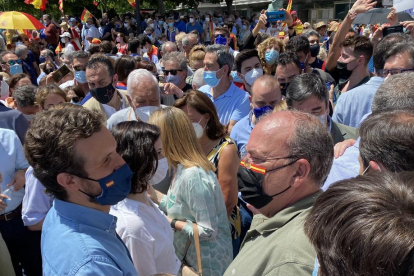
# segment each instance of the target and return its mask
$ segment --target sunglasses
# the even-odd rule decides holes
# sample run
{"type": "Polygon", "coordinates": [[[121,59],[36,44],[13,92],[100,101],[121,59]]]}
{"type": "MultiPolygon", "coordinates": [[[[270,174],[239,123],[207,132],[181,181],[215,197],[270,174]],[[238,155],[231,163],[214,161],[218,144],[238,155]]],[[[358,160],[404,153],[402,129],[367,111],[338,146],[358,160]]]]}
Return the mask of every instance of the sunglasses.
{"type": "Polygon", "coordinates": [[[184,71],[182,70],[163,70],[165,76],[166,74],[166,76],[169,75],[170,73],[172,73],[170,74],[175,76],[177,73],[178,72],[184,71]]]}
{"type": "Polygon", "coordinates": [[[22,64],[22,61],[19,59],[15,60],[10,60],[6,62],[2,62],[2,64],[6,64],[6,63],[10,65],[11,66],[15,65],[16,64],[22,64]]]}
{"type": "Polygon", "coordinates": [[[81,101],[81,97],[75,97],[71,99],[73,100],[72,101],[76,103],[80,102],[81,101]]]}
{"type": "Polygon", "coordinates": [[[73,67],[75,71],[86,71],[86,67],[82,66],[75,66],[73,67]]]}
{"type": "Polygon", "coordinates": [[[224,34],[218,34],[214,36],[216,38],[220,37],[224,38],[227,36],[224,34]]]}

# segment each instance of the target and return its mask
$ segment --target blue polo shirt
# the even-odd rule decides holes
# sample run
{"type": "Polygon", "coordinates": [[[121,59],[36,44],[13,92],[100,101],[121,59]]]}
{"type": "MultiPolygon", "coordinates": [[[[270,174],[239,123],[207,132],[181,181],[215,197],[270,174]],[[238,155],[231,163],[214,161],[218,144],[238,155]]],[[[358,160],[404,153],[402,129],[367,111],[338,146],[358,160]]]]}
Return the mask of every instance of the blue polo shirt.
{"type": "Polygon", "coordinates": [[[180,33],[181,32],[185,32],[186,30],[186,25],[184,21],[182,20],[178,21],[180,22],[175,22],[174,25],[174,27],[178,29],[180,33]]]}
{"type": "Polygon", "coordinates": [[[244,117],[248,115],[250,111],[249,94],[243,90],[239,88],[232,82],[228,90],[223,94],[214,100],[211,94],[211,87],[207,85],[202,86],[199,90],[207,95],[213,102],[216,107],[220,122],[224,125],[229,125],[230,120],[239,121],[244,117]]]}
{"type": "Polygon", "coordinates": [[[247,153],[245,148],[250,136],[252,130],[253,130],[254,126],[251,121],[252,117],[252,112],[249,113],[249,114],[236,123],[232,130],[229,136],[233,139],[237,146],[238,151],[241,157],[244,157],[247,153]]]}
{"type": "Polygon", "coordinates": [[[187,23],[186,29],[186,33],[189,33],[194,30],[197,30],[199,34],[200,37],[202,33],[203,35],[203,30],[202,26],[198,23],[196,22],[194,26],[190,23],[187,23]]]}
{"type": "Polygon", "coordinates": [[[128,275],[138,275],[127,249],[125,245],[116,233],[116,226],[117,218],[109,214],[94,209],[71,203],[55,199],[52,206],[45,219],[42,230],[41,245],[43,268],[43,275],[128,275]]]}

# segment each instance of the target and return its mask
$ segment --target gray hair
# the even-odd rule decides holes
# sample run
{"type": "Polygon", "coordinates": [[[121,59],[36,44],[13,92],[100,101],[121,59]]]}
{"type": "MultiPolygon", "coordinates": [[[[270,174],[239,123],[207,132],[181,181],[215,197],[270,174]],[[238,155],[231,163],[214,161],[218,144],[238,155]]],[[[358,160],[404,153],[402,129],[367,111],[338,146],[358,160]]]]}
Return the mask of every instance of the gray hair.
{"type": "Polygon", "coordinates": [[[185,35],[182,40],[182,45],[185,46],[183,45],[187,45],[189,44],[189,40],[190,36],[192,36],[198,39],[198,35],[197,35],[193,33],[189,33],[185,35]]]}
{"type": "Polygon", "coordinates": [[[314,30],[309,30],[311,31],[308,31],[302,34],[303,37],[309,38],[311,36],[315,36],[319,38],[320,36],[320,34],[314,30]]]}
{"type": "Polygon", "coordinates": [[[52,58],[52,61],[54,59],[54,55],[52,51],[48,49],[45,49],[40,52],[44,52],[43,51],[47,54],[46,55],[52,58]]]}
{"type": "Polygon", "coordinates": [[[132,88],[137,86],[140,83],[147,81],[153,81],[158,89],[158,93],[159,91],[159,87],[158,82],[154,75],[149,71],[145,69],[136,69],[129,74],[127,81],[127,91],[128,95],[132,98],[132,88]]]}
{"type": "Polygon", "coordinates": [[[70,63],[73,63],[73,56],[75,52],[73,51],[74,52],[65,53],[63,54],[64,58],[68,59],[70,63]]]}
{"type": "Polygon", "coordinates": [[[20,58],[25,54],[28,48],[26,47],[28,46],[23,45],[20,45],[16,46],[15,50],[15,54],[20,58]]]}
{"type": "Polygon", "coordinates": [[[294,77],[289,86],[286,92],[286,103],[288,108],[292,108],[294,102],[301,102],[305,100],[314,95],[320,100],[328,103],[329,96],[326,85],[323,82],[321,78],[316,75],[312,73],[306,73],[294,77]]]}
{"type": "Polygon", "coordinates": [[[205,84],[203,77],[204,70],[205,69],[201,68],[197,70],[196,70],[193,76],[192,84],[195,85],[195,89],[197,90],[205,84]]]}
{"type": "Polygon", "coordinates": [[[229,68],[228,75],[230,74],[233,67],[234,62],[234,58],[233,54],[222,45],[217,44],[213,44],[206,47],[206,53],[213,53],[217,55],[217,61],[219,65],[221,69],[224,65],[228,65],[229,68]]]}
{"type": "Polygon", "coordinates": [[[397,43],[393,44],[385,54],[384,57],[384,61],[385,63],[387,59],[391,57],[399,54],[403,54],[407,53],[408,55],[409,61],[412,68],[414,65],[414,45],[413,43],[409,43],[399,42],[401,43],[397,43]]]}
{"type": "Polygon", "coordinates": [[[287,142],[289,152],[289,156],[293,156],[289,162],[299,159],[304,159],[308,161],[310,165],[309,177],[313,179],[318,186],[322,187],[328,176],[333,162],[334,151],[334,143],[327,127],[320,123],[316,117],[310,114],[296,111],[285,111],[291,113],[297,118],[293,121],[295,126],[294,133],[287,142]]]}
{"type": "Polygon", "coordinates": [[[0,63],[2,63],[5,61],[3,60],[4,56],[5,56],[9,54],[15,54],[14,52],[10,51],[4,51],[0,53],[0,63]]]}
{"type": "Polygon", "coordinates": [[[171,53],[166,53],[163,57],[163,59],[164,65],[170,62],[178,63],[179,65],[180,70],[187,71],[187,60],[183,53],[179,52],[169,52],[171,53]]]}
{"type": "Polygon", "coordinates": [[[388,78],[384,82],[378,89],[373,99],[372,106],[372,113],[381,112],[387,110],[400,110],[407,109],[414,110],[414,71],[405,73],[393,75],[388,78]]]}
{"type": "Polygon", "coordinates": [[[19,107],[24,107],[33,106],[35,105],[36,87],[32,85],[26,85],[15,88],[13,92],[13,98],[16,102],[19,107]]]}
{"type": "Polygon", "coordinates": [[[80,51],[76,51],[72,53],[72,59],[76,59],[81,58],[87,59],[89,58],[89,54],[90,53],[86,52],[79,50],[80,51]]]}
{"type": "Polygon", "coordinates": [[[161,50],[164,54],[166,53],[165,48],[168,47],[175,47],[176,51],[178,51],[178,47],[177,46],[174,42],[168,41],[164,43],[161,46],[161,50]]]}

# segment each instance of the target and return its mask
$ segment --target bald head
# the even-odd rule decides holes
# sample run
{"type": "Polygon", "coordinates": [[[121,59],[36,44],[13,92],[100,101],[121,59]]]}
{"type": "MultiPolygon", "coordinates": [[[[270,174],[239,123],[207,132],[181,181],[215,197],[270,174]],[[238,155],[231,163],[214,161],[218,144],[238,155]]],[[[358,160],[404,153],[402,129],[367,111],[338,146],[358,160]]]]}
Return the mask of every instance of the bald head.
{"type": "Polygon", "coordinates": [[[253,108],[258,108],[262,107],[267,106],[274,108],[278,102],[282,100],[282,96],[279,83],[273,76],[264,75],[256,79],[252,87],[251,99],[251,103],[253,106],[253,108]]]}
{"type": "Polygon", "coordinates": [[[163,53],[163,55],[167,53],[178,51],[177,45],[174,42],[168,41],[164,43],[163,43],[161,47],[163,49],[161,49],[163,53]]]}

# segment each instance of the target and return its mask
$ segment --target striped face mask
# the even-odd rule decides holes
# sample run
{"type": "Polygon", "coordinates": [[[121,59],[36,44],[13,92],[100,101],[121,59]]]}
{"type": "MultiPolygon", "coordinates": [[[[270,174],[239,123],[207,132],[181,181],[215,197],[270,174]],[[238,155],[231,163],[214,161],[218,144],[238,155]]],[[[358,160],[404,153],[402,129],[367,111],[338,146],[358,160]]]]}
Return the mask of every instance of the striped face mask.
{"type": "Polygon", "coordinates": [[[91,195],[79,189],[79,191],[93,199],[97,202],[102,205],[114,205],[126,198],[130,192],[131,188],[131,183],[132,173],[128,165],[126,163],[107,176],[98,180],[93,179],[86,177],[79,177],[81,178],[93,181],[98,182],[101,187],[102,191],[100,195],[91,195]]]}
{"type": "Polygon", "coordinates": [[[241,162],[237,175],[238,179],[238,187],[241,194],[242,199],[253,206],[257,209],[262,208],[271,202],[275,196],[277,196],[287,191],[292,186],[289,186],[285,189],[280,192],[273,195],[267,195],[263,190],[263,183],[266,173],[273,171],[279,170],[295,163],[298,159],[293,161],[279,167],[269,170],[256,165],[254,165],[244,161],[241,162]]]}

